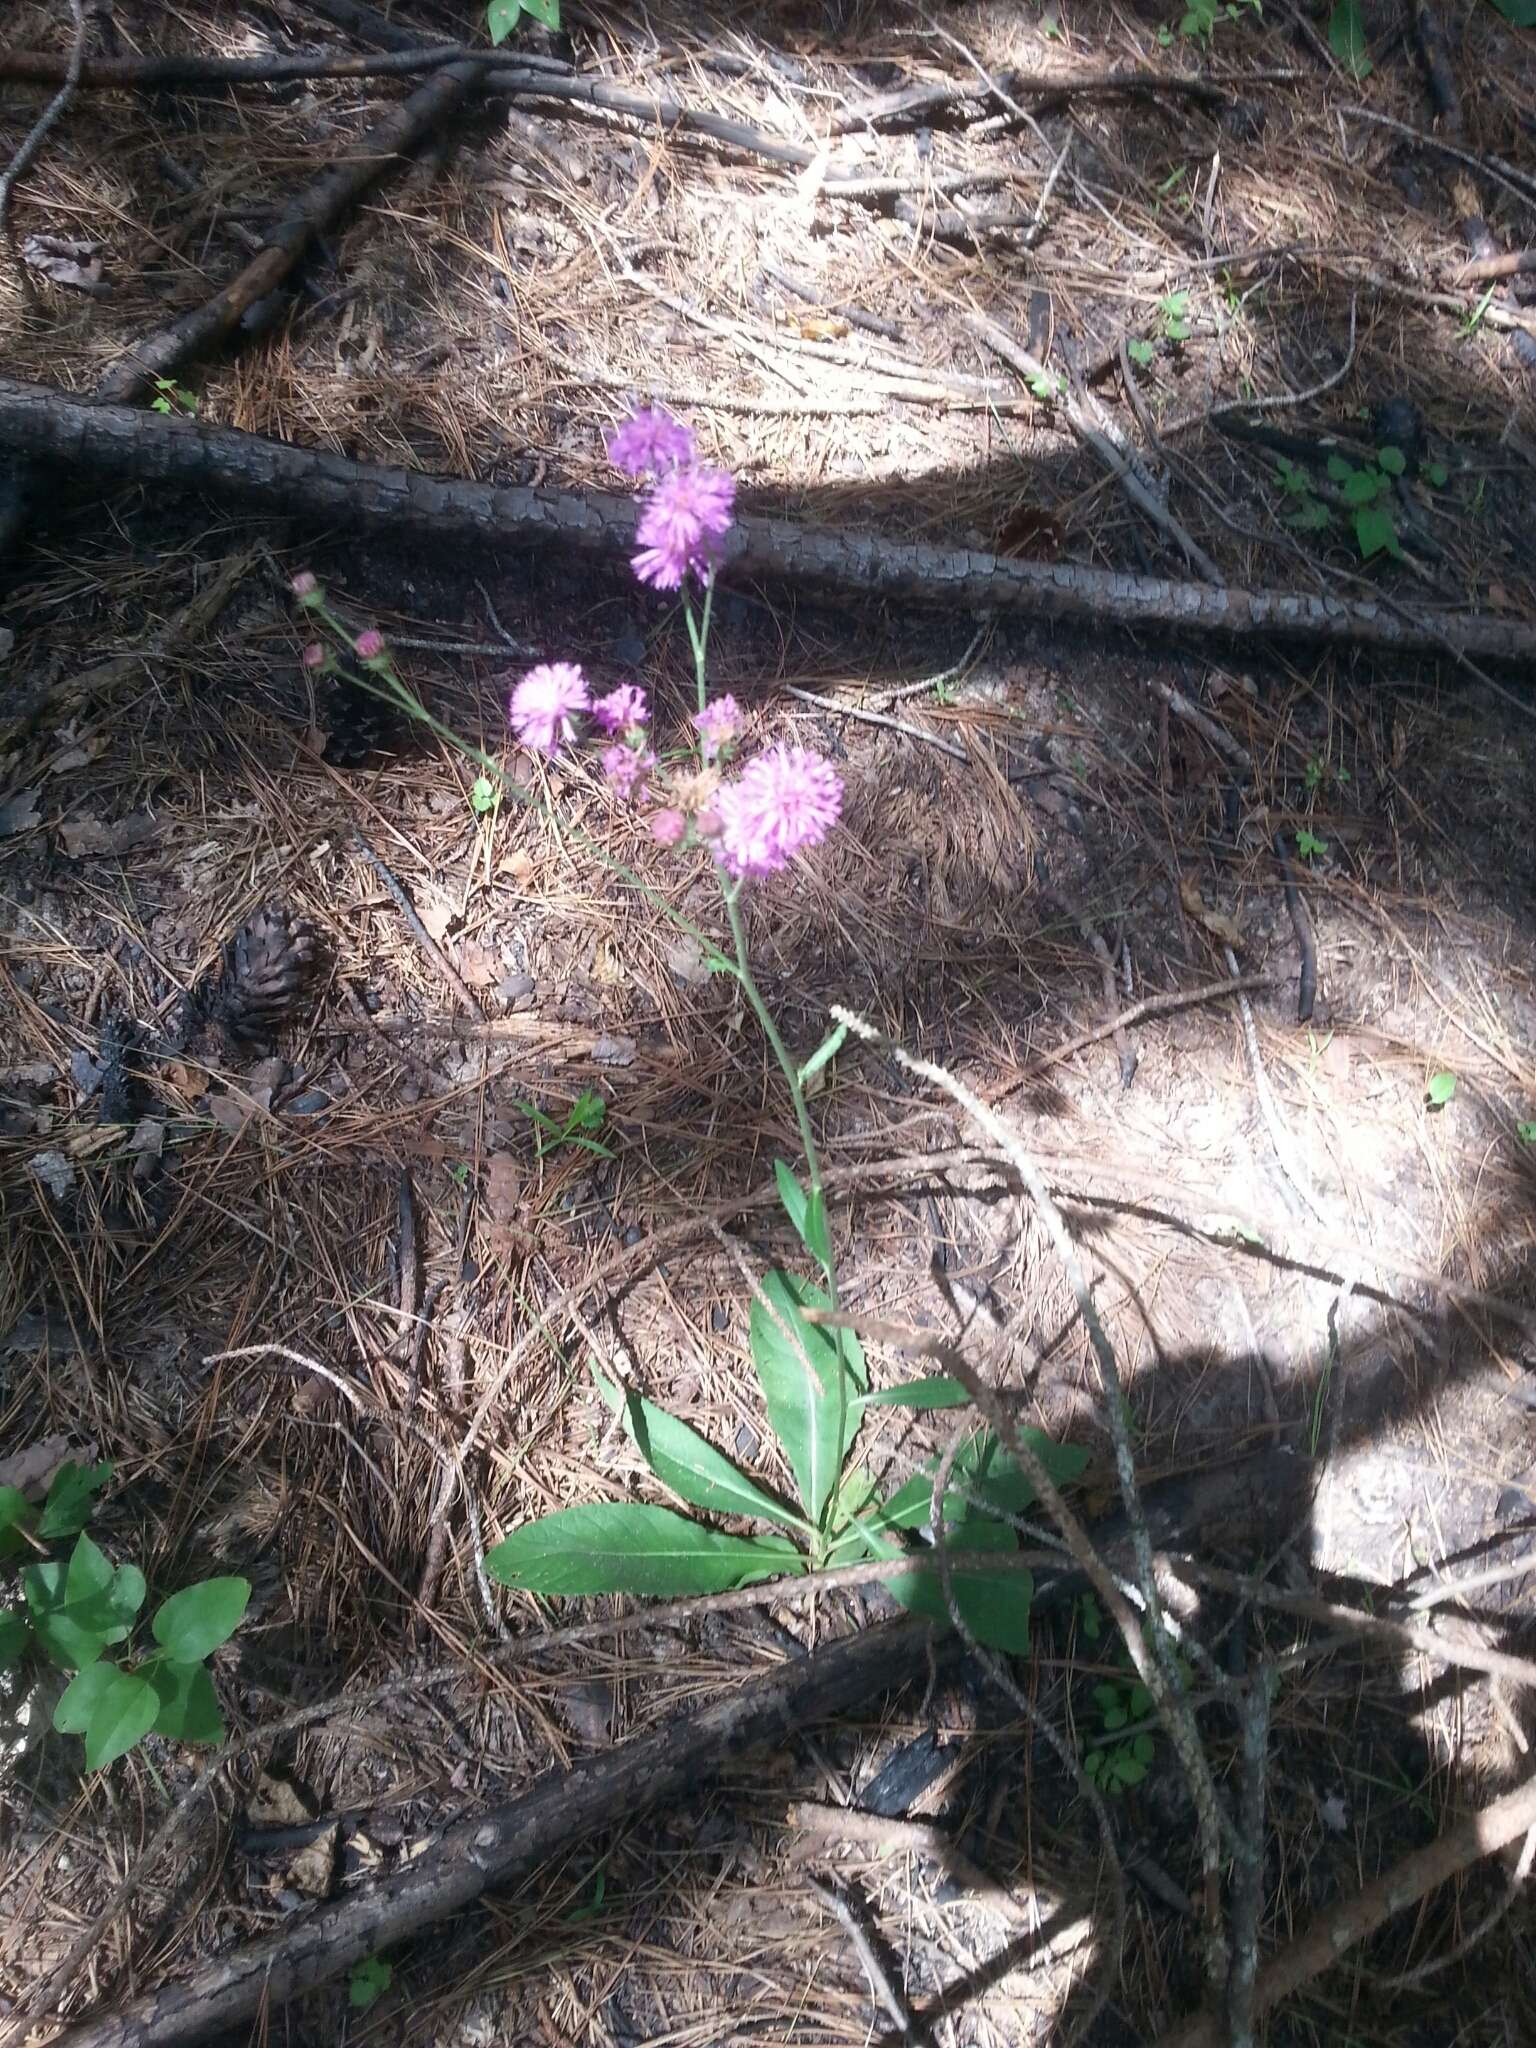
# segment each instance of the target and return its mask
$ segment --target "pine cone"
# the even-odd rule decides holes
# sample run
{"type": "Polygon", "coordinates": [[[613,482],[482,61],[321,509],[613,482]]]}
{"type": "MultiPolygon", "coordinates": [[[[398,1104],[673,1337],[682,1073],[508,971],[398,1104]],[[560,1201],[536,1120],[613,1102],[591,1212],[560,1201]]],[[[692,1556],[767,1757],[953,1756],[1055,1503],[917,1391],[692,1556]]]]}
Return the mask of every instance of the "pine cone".
{"type": "Polygon", "coordinates": [[[316,944],[313,929],[282,906],[272,905],[257,911],[224,947],[220,968],[201,985],[195,996],[200,1015],[233,1040],[247,1044],[267,1040],[288,1021],[304,993],[316,962],[316,944]]]}
{"type": "Polygon", "coordinates": [[[399,735],[400,716],[393,704],[348,676],[340,677],[328,699],[325,716],[329,732],[322,758],[331,765],[346,768],[362,766],[372,754],[393,750],[399,735]]]}

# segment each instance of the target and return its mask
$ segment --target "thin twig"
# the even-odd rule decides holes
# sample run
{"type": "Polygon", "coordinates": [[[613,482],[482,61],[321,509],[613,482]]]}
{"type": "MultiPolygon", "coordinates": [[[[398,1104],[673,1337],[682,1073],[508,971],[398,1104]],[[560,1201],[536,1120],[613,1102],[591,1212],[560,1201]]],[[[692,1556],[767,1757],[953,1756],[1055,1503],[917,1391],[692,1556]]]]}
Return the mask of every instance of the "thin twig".
{"type": "Polygon", "coordinates": [[[991,1106],[1074,1054],[1140,1022],[1238,993],[1274,987],[1273,976],[1253,975],[1234,980],[1227,978],[1187,991],[1175,991],[1142,999],[1119,1013],[1049,1051],[1005,1081],[993,1085],[980,1099],[991,1106]]]}
{"type": "Polygon", "coordinates": [[[895,1989],[868,1934],[842,1892],[810,1874],[808,1880],[810,1887],[837,1919],[859,1957],[875,1995],[893,2022],[902,2041],[918,2040],[918,2030],[910,2009],[895,1989]]]}
{"type": "MultiPolygon", "coordinates": [[[[915,1057],[842,1006],[832,1006],[832,1016],[865,1042],[878,1043],[907,1071],[940,1087],[998,1144],[1027,1187],[1077,1301],[1103,1381],[1104,1406],[1144,1609],[1145,1629],[1130,1608],[1027,1437],[1013,1427],[993,1392],[962,1359],[954,1368],[984,1416],[1023,1465],[1121,1631],[1138,1674],[1151,1694],[1190,1784],[1200,1831],[1202,1860],[1207,1880],[1208,1904],[1214,1904],[1226,1828],[1214,1780],[1177,1667],[1158,1592],[1151,1540],[1141,1502],[1127,1418],[1129,1408],[1115,1357],[1074,1244],[1036,1164],[1018,1136],[970,1090],[939,1064],[915,1057]]],[[[1225,1983],[1225,1942],[1215,1918],[1208,1918],[1206,1961],[1214,1985],[1225,1983]]]]}
{"type": "MultiPolygon", "coordinates": [[[[1312,1188],[1295,1154],[1293,1144],[1268,1081],[1263,1064],[1252,1007],[1244,993],[1238,999],[1244,1043],[1257,1098],[1279,1164],[1286,1179],[1318,1223],[1326,1227],[1332,1222],[1326,1207],[1312,1188]]],[[[1236,983],[1240,975],[1235,955],[1230,947],[1224,947],[1224,954],[1232,981],[1236,983]]]]}
{"type": "Polygon", "coordinates": [[[35,306],[39,298],[28,268],[16,244],[11,217],[11,206],[15,186],[26,172],[53,127],[62,118],[81,80],[88,26],[83,0],[69,0],[74,23],[74,37],[62,85],[17,149],[6,171],[0,177],[0,229],[17,270],[24,297],[35,306]]]}
{"type": "Polygon", "coordinates": [[[481,1006],[444,951],[425,926],[407,890],[360,832],[354,830],[351,836],[354,848],[374,872],[399,910],[409,932],[418,948],[473,1017],[485,1022],[481,1006]]]}

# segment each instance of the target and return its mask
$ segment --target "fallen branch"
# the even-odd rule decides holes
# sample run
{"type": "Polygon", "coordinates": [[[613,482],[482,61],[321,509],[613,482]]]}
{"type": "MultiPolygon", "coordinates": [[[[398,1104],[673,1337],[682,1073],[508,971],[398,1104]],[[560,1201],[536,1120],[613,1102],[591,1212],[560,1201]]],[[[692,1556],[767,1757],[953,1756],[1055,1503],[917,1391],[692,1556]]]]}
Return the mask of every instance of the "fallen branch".
{"type": "MultiPolygon", "coordinates": [[[[277,84],[306,80],[401,75],[434,70],[454,61],[486,62],[487,51],[453,43],[366,55],[320,54],[234,58],[187,53],[141,54],[86,60],[76,82],[81,89],[156,89],[224,84],[277,84]]],[[[66,78],[69,60],[59,53],[33,50],[0,50],[0,80],[22,83],[58,83],[66,78]]]]}
{"type": "MultiPolygon", "coordinates": [[[[1322,1915],[1260,1970],[1253,1994],[1253,2014],[1256,2019],[1316,1977],[1392,1918],[1480,1859],[1498,1851],[1536,1826],[1536,1777],[1447,1832],[1427,1848],[1411,1854],[1340,1907],[1322,1915]]],[[[1184,2024],[1161,2037],[1155,2048],[1218,2048],[1228,2038],[1224,2021],[1212,2014],[1184,2024]]]]}
{"type": "Polygon", "coordinates": [[[749,1681],[723,1700],[609,1752],[547,1777],[513,1801],[460,1820],[400,1872],[364,1885],[280,1930],[208,1962],[183,1982],[163,1987],[58,2036],[53,2048],[172,2048],[232,2029],[259,2011],[267,2013],[347,1971],[352,1965],[460,1911],[485,1894],[539,1868],[589,1834],[696,1792],[702,1780],[744,1753],[784,1739],[926,1671],[929,1624],[903,1622],[830,1645],[749,1681]]]}
{"type": "MultiPolygon", "coordinates": [[[[450,550],[474,543],[504,559],[510,549],[540,544],[618,555],[632,550],[637,513],[632,500],[439,477],[358,462],[318,449],[301,449],[204,423],[76,399],[36,385],[0,378],[0,446],[17,456],[40,458],[106,479],[185,486],[342,529],[382,529],[450,550]]],[[[1427,653],[1451,651],[1480,659],[1536,662],[1536,625],[1474,613],[1425,616],[1394,605],[1277,591],[1247,591],[1083,567],[1002,559],[982,551],[899,542],[847,529],[806,527],[747,513],[738,519],[726,545],[726,575],[779,578],[973,612],[1006,611],[1094,626],[1163,627],[1204,634],[1282,636],[1427,653]]]]}
{"type": "Polygon", "coordinates": [[[146,396],[158,379],[170,376],[226,339],[252,311],[283,285],[312,245],[455,108],[483,76],[483,60],[447,64],[371,129],[348,156],[327,170],[271,233],[257,255],[213,297],[136,343],[97,384],[95,398],[103,403],[120,403],[146,396]]]}

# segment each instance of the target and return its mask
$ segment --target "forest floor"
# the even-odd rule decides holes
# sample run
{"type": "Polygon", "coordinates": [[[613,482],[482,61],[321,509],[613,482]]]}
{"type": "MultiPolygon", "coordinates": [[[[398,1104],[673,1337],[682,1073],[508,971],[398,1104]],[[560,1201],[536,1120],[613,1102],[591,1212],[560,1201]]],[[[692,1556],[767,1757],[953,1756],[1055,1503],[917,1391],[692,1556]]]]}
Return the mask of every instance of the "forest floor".
{"type": "MultiPolygon", "coordinates": [[[[429,1662],[462,1659],[463,1678],[257,1745],[75,1965],[62,2011],[104,2008],[405,1859],[444,1822],[894,1608],[873,1586],[497,1663],[496,1636],[541,1630],[552,1609],[486,1581],[482,1546],[555,1507],[663,1496],[597,1394],[588,1361],[628,1378],[772,1486],[784,1480],[748,1357],[745,1288],[713,1216],[760,1271],[798,1251],[761,1192],[795,1136],[778,1075],[726,978],[593,850],[606,847],[713,934],[722,922],[708,862],[657,846],[581,760],[534,771],[539,803],[479,810],[463,757],[306,672],[290,576],[314,569],[355,627],[378,626],[436,717],[516,771],[505,698],[534,659],[645,683],[661,734],[684,729],[693,678],[681,617],[614,564],[409,547],[59,475],[34,488],[6,573],[0,673],[0,1475],[37,1485],[62,1458],[112,1463],[92,1533],[164,1592],[216,1571],[251,1579],[251,1613],[213,1668],[238,1733],[429,1662]],[[320,972],[274,1042],[156,1048],[240,924],[273,903],[313,928],[320,972]],[[603,1155],[539,1132],[595,1093],[603,1155]],[[483,1410],[463,1489],[445,1501],[442,1463],[483,1410]]],[[[751,507],[795,521],[1179,578],[1196,573],[1042,396],[976,343],[974,311],[1089,387],[1225,581],[1536,620],[1536,277],[1465,282],[1467,189],[1501,250],[1535,240],[1536,47],[1483,0],[1442,10],[1466,162],[1422,142],[1445,114],[1394,11],[1364,9],[1374,70],[1357,81],[1304,10],[1223,10],[1203,38],[1156,8],[827,5],[753,10],[577,8],[538,49],[812,150],[809,170],[577,104],[480,100],[326,241],[278,324],[167,385],[169,408],[271,438],[464,477],[613,490],[602,438],[639,396],[683,415],[751,507]],[[1214,82],[1216,94],[1041,88],[1110,70],[1214,82]],[[904,124],[876,103],[914,82],[951,91],[904,124]]],[[[792,737],[838,763],[848,807],[828,844],[744,899],[754,960],[790,1045],[809,1056],[842,1003],[996,1104],[1041,1164],[1079,1242],[1123,1375],[1140,1476],[1153,1488],[1281,1449],[1312,1461],[1303,1516],[1205,1554],[1386,1612],[1423,1614],[1460,1574],[1508,1568],[1457,1605],[1479,1642],[1530,1652],[1536,1512],[1536,700],[1527,677],[1361,649],[1153,640],[740,585],[716,603],[714,676],[746,704],[753,742],[792,737]],[[1304,1024],[1278,832],[1316,937],[1318,997],[1304,1024]]],[[[954,1669],[614,1831],[391,1958],[392,1983],[366,2012],[339,1985],[293,2008],[291,2041],[849,2044],[900,2038],[808,1870],[857,1889],[901,1994],[945,2044],[1064,2041],[1096,1986],[1111,1985],[1092,2042],[1149,2041],[1201,1999],[1190,1795],[1169,1746],[1112,1804],[1129,1919],[1110,1953],[1104,1852],[1074,1776],[974,1662],[954,1669]],[[1011,1894],[1002,1919],[901,1835],[839,1833],[827,1807],[936,1826],[1011,1894]],[[1021,1916],[1075,1938],[1013,1957],[1021,1916]]],[[[5,374],[86,393],[133,339],[203,301],[275,216],[414,82],[371,78],[77,98],[15,193],[15,233],[68,241],[91,289],[0,264],[5,374]]],[[[1090,1452],[1084,1499],[1107,1509],[1116,1491],[1090,1342],[1043,1230],[974,1124],[880,1049],[846,1048],[816,1095],[847,1301],[860,1313],[964,1341],[1008,1326],[1004,1381],[1022,1418],[1090,1452]]],[[[1305,1622],[1208,1602],[1191,1625],[1276,1674],[1260,1945],[1265,1952],[1529,1771],[1530,1692],[1350,1638],[1283,1671],[1305,1622]]],[[[0,2019],[34,2003],[201,1765],[163,1737],[90,1775],[41,1681],[12,1695],[0,1782],[0,2019]]],[[[1511,1856],[1478,1862],[1310,1983],[1268,2022],[1270,2042],[1487,2048],[1536,2039],[1536,1923],[1511,1856]]],[[[295,1],[166,10],[117,0],[120,46],[257,55],[350,41],[295,1]]],[[[1102,1689],[1127,1675],[1079,1606],[1043,1620],[1021,1679],[1073,1754],[1107,1746],[1102,1689]]],[[[874,1410],[859,1455],[876,1475],[921,1469],[955,1417],[874,1410]]],[[[389,18],[424,43],[473,37],[473,9],[415,0],[389,18]]],[[[6,14],[13,48],[67,50],[68,16],[28,0],[6,14]]],[[[46,97],[0,73],[5,160],[46,97]]],[[[1240,1735],[1219,1705],[1200,1723],[1225,1783],[1240,1735]]],[[[881,1384],[913,1368],[871,1342],[881,1384]]]]}

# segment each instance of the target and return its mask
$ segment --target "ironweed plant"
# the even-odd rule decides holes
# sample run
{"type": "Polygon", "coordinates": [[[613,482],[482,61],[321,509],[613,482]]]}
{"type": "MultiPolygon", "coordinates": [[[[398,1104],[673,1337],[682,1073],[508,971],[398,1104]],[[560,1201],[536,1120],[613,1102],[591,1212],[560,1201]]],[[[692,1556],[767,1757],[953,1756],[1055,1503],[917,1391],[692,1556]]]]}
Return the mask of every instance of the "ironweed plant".
{"type": "MultiPolygon", "coordinates": [[[[853,1332],[811,1318],[838,1311],[838,1266],[807,1088],[839,1052],[847,1032],[840,1024],[803,1065],[792,1056],[753,972],[742,909],[745,892],[772,883],[837,828],[844,790],[834,765],[814,750],[779,743],[745,754],[745,718],[734,696],[710,691],[709,648],[716,570],[734,514],[735,478],[702,462],[693,433],[662,410],[639,409],[607,441],[608,456],[641,490],[632,571],[643,585],[678,598],[693,653],[697,698],[683,747],[658,743],[645,691],[629,681],[597,694],[579,663],[555,660],[530,668],[509,691],[510,733],[530,755],[547,759],[590,747],[616,802],[639,808],[657,845],[708,860],[719,887],[726,938],[702,934],[660,891],[598,845],[596,855],[703,945],[710,970],[733,977],[781,1072],[799,1139],[801,1167],[774,1161],[781,1206],[813,1266],[809,1276],[773,1268],[752,1291],[749,1344],[767,1413],[795,1484],[792,1500],[759,1483],[687,1423],[590,1366],[598,1389],[658,1482],[691,1510],[768,1526],[747,1534],[655,1503],[603,1502],[564,1509],[525,1523],[485,1555],[488,1571],[505,1586],[545,1596],[712,1594],[761,1580],[873,1559],[898,1562],[930,1528],[932,1467],[884,1496],[851,1456],[866,1411],[894,1405],[931,1410],[966,1405],[965,1388],[943,1375],[872,1392],[864,1352],[853,1332]]],[[[1028,1641],[1030,1574],[995,1562],[1018,1547],[1011,1521],[1033,1503],[1034,1484],[986,1429],[961,1448],[944,1508],[952,1593],[963,1620],[983,1643],[1018,1652],[1028,1641]]],[[[352,670],[465,754],[510,798],[535,801],[497,762],[434,719],[400,675],[380,633],[348,634],[313,575],[295,578],[294,593],[331,642],[314,641],[304,659],[316,671],[352,670]]],[[[906,1608],[946,1618],[945,1595],[932,1571],[895,1572],[889,1588],[906,1608]]],[[[1086,1454],[1027,1431],[1046,1468],[1062,1483],[1078,1476],[1086,1454]]]]}

